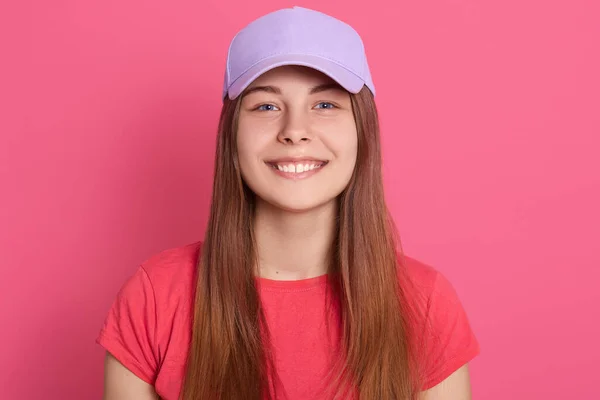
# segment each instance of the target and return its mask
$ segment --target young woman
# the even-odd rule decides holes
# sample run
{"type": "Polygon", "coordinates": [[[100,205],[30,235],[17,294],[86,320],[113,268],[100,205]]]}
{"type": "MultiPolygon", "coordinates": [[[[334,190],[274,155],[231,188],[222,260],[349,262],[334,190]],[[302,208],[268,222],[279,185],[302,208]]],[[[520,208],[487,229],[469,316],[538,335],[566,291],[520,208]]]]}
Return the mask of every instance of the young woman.
{"type": "Polygon", "coordinates": [[[479,346],[452,285],[435,269],[403,255],[384,201],[378,120],[374,99],[375,90],[360,37],[349,25],[319,12],[297,7],[264,15],[237,34],[229,47],[217,148],[210,218],[204,241],[160,252],[142,264],[119,292],[97,341],[107,350],[104,399],[111,400],[205,400],[320,399],[401,400],[407,399],[463,400],[471,398],[467,363],[479,353],[479,346]]]}

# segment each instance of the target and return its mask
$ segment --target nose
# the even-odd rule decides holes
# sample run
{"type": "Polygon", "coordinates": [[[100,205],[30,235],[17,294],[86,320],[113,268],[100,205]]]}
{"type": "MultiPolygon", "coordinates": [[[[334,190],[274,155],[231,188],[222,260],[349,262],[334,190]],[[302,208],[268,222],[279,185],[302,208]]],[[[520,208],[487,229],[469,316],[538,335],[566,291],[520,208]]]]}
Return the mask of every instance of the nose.
{"type": "Polygon", "coordinates": [[[298,110],[289,110],[285,117],[283,126],[282,126],[278,136],[279,141],[284,144],[295,144],[303,142],[309,142],[312,140],[312,136],[309,132],[308,116],[305,112],[298,110]]]}

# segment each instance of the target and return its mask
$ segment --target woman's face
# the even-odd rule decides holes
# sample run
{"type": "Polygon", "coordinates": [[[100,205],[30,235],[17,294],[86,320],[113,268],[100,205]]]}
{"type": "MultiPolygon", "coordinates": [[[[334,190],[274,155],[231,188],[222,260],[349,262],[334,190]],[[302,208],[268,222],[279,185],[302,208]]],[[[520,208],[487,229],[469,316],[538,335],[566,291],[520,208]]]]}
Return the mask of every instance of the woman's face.
{"type": "Polygon", "coordinates": [[[238,157],[243,179],[249,187],[260,199],[282,210],[297,212],[310,210],[331,203],[346,187],[353,173],[357,155],[357,132],[349,93],[334,83],[332,79],[313,69],[294,66],[284,66],[269,71],[255,80],[242,95],[237,134],[238,157]]]}

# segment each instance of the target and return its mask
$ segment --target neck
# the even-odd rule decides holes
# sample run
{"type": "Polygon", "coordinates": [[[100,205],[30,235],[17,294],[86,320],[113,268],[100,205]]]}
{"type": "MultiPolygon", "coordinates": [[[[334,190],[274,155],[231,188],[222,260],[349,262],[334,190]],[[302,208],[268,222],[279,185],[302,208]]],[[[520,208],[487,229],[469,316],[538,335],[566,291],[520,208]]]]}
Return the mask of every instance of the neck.
{"type": "Polygon", "coordinates": [[[337,212],[337,202],[333,201],[325,205],[306,212],[296,213],[285,211],[257,199],[254,220],[254,231],[257,245],[258,267],[258,273],[263,278],[279,280],[293,280],[306,279],[322,275],[328,272],[330,261],[330,252],[335,236],[335,223],[337,212]]]}

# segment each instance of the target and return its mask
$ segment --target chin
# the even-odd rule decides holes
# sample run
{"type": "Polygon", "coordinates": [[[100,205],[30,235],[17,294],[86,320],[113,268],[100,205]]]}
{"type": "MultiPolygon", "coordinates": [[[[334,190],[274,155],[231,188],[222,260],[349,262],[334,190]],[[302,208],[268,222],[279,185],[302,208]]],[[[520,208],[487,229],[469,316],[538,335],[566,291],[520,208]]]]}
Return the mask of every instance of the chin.
{"type": "Polygon", "coordinates": [[[277,198],[261,199],[261,200],[269,204],[269,207],[284,212],[292,213],[296,214],[309,212],[329,207],[334,206],[336,202],[336,197],[325,199],[316,202],[314,198],[310,199],[275,199],[277,198]]]}

